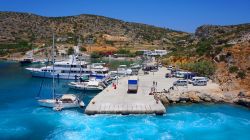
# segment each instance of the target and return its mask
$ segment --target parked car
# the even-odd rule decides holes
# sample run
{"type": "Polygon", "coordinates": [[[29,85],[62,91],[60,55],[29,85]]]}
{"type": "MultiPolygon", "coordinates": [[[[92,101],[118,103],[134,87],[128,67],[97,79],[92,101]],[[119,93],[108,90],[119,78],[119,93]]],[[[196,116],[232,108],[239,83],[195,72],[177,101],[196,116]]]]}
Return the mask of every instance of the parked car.
{"type": "Polygon", "coordinates": [[[173,65],[172,67],[171,65],[167,67],[167,70],[172,70],[173,69],[173,65]]]}
{"type": "Polygon", "coordinates": [[[192,79],[192,83],[193,83],[200,80],[205,80],[207,83],[209,79],[206,77],[193,77],[192,79]]]}
{"type": "Polygon", "coordinates": [[[206,86],[207,85],[207,81],[205,80],[198,80],[194,82],[193,81],[193,86],[206,86]]]}
{"type": "Polygon", "coordinates": [[[188,82],[187,80],[178,80],[174,82],[173,85],[176,86],[187,86],[188,82]]]}
{"type": "Polygon", "coordinates": [[[154,69],[150,70],[150,72],[157,72],[159,70],[157,69],[154,69]]]}
{"type": "Polygon", "coordinates": [[[172,77],[171,73],[166,73],[165,76],[165,78],[171,78],[172,77]]]}

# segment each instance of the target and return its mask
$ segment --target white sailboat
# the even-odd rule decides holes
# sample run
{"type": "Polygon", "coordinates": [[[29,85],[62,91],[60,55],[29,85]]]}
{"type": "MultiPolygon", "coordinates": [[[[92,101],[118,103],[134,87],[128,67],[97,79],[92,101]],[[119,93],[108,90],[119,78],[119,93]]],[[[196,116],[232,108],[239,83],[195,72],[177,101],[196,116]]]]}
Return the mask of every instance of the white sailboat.
{"type": "MultiPolygon", "coordinates": [[[[76,95],[72,94],[64,94],[59,98],[55,98],[55,86],[54,73],[53,75],[53,79],[52,94],[53,98],[51,99],[42,99],[38,100],[38,104],[44,107],[54,108],[52,109],[57,110],[61,110],[67,108],[72,108],[85,106],[84,104],[76,95]]],[[[53,35],[53,44],[52,55],[53,57],[52,62],[53,60],[52,72],[54,72],[54,40],[54,33],[53,35]]]]}

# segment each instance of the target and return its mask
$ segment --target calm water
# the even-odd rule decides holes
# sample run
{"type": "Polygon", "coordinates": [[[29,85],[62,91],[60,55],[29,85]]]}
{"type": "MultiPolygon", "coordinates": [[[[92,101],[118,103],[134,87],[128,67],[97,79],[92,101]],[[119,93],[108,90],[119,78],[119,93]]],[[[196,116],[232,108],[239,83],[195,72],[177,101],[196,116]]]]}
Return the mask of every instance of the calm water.
{"type": "MultiPolygon", "coordinates": [[[[84,114],[82,109],[67,110],[60,112],[55,112],[50,109],[39,107],[36,103],[36,98],[42,79],[36,78],[32,78],[24,68],[15,63],[4,62],[0,62],[0,139],[59,139],[57,140],[66,139],[125,139],[197,139],[218,139],[223,140],[234,139],[238,139],[242,140],[250,138],[250,110],[242,107],[229,105],[182,105],[168,107],[166,115],[162,116],[149,115],[129,116],[102,115],[88,116],[84,114]]],[[[57,92],[66,93],[75,93],[82,97],[87,104],[97,93],[77,93],[67,88],[64,81],[59,81],[56,88],[57,92]]],[[[41,93],[44,97],[50,96],[50,87],[51,81],[46,78],[41,93]]]]}

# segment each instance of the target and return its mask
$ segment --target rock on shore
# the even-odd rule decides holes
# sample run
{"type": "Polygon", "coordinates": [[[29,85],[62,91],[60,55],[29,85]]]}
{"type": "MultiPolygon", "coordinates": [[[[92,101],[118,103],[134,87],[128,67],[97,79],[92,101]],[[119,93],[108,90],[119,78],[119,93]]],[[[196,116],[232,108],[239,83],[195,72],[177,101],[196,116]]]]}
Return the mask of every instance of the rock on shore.
{"type": "Polygon", "coordinates": [[[197,91],[189,91],[185,92],[171,91],[173,92],[165,93],[157,93],[156,95],[161,101],[165,106],[169,104],[180,103],[200,103],[204,102],[223,103],[233,103],[248,107],[249,109],[250,107],[250,93],[248,92],[241,92],[237,93],[233,92],[224,93],[220,92],[210,92],[212,93],[197,91]]]}

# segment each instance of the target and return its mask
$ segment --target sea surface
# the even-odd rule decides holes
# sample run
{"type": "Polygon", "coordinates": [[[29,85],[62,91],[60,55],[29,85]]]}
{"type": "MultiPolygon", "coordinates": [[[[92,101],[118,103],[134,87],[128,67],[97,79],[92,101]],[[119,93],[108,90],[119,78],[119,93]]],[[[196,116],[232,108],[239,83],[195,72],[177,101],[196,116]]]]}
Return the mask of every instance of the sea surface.
{"type": "MultiPolygon", "coordinates": [[[[180,140],[184,139],[193,140],[227,140],[231,139],[250,140],[250,110],[246,108],[238,106],[225,104],[199,104],[179,105],[169,106],[166,114],[162,116],[150,115],[130,115],[126,116],[118,115],[99,115],[89,116],[84,113],[84,109],[78,109],[64,110],[60,112],[56,112],[48,108],[39,107],[36,101],[41,86],[40,98],[50,97],[51,93],[51,80],[31,77],[28,71],[17,63],[2,61],[0,64],[0,140],[11,139],[37,140],[42,139],[69,140],[67,139],[78,140],[105,139],[109,140],[116,139],[144,139],[153,140],[176,139],[180,140]],[[41,87],[42,80],[43,82],[41,87]]],[[[78,94],[86,104],[98,93],[77,92],[73,90],[69,90],[67,86],[67,81],[56,81],[56,93],[71,93],[78,94]]]]}

